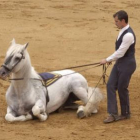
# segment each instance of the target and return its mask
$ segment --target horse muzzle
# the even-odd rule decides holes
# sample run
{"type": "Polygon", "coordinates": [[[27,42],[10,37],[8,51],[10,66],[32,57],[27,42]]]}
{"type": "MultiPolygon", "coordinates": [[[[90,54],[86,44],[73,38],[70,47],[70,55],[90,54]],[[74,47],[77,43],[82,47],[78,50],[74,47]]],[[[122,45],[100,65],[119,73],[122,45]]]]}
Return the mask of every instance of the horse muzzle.
{"type": "Polygon", "coordinates": [[[6,68],[2,66],[0,69],[0,78],[4,80],[8,77],[10,73],[9,69],[6,69],[6,68]]]}

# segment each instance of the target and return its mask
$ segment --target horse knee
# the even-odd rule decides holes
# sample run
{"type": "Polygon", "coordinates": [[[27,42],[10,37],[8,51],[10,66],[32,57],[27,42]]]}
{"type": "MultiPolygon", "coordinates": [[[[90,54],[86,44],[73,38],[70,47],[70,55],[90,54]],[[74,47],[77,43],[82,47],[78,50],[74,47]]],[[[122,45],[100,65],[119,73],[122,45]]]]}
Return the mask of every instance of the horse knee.
{"type": "Polygon", "coordinates": [[[32,109],[33,115],[36,116],[40,114],[40,108],[38,106],[34,106],[32,109]]]}
{"type": "Polygon", "coordinates": [[[27,121],[28,120],[34,119],[33,118],[31,114],[28,114],[25,116],[27,121]]]}
{"type": "Polygon", "coordinates": [[[33,115],[37,117],[40,121],[45,121],[48,117],[48,116],[43,110],[43,108],[41,108],[38,106],[34,106],[32,109],[33,115]]]}
{"type": "Polygon", "coordinates": [[[6,113],[5,120],[10,122],[14,122],[15,118],[13,115],[8,113],[7,115],[6,113]]]}
{"type": "Polygon", "coordinates": [[[73,93],[82,101],[85,103],[87,103],[88,99],[87,96],[88,94],[86,89],[81,87],[79,88],[74,89],[73,93]]]}

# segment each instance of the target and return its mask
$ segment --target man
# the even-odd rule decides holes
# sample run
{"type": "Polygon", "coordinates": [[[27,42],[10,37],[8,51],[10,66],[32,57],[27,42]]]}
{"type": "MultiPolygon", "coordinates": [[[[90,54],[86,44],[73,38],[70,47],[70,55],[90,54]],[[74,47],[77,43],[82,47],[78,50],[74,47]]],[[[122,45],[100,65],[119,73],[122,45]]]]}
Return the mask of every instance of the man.
{"type": "Polygon", "coordinates": [[[116,51],[111,55],[107,58],[100,61],[101,64],[107,64],[113,61],[116,61],[115,65],[114,65],[109,78],[107,85],[107,107],[109,115],[104,121],[104,123],[108,123],[116,121],[130,118],[130,113],[129,96],[129,92],[127,88],[128,88],[131,77],[136,68],[135,53],[135,48],[136,38],[134,33],[128,23],[128,16],[126,12],[122,10],[120,11],[119,11],[113,15],[115,22],[116,26],[120,29],[121,29],[119,33],[118,37],[116,41],[116,45],[115,47],[116,51]],[[116,89],[118,92],[119,98],[120,100],[121,114],[119,117],[118,112],[118,111],[116,95],[116,89]]]}

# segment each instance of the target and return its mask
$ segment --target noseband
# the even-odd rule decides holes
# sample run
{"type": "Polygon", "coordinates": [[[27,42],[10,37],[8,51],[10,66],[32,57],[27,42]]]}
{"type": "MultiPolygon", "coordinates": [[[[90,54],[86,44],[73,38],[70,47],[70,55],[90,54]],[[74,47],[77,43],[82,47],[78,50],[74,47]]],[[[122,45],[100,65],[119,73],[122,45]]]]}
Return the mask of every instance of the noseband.
{"type": "Polygon", "coordinates": [[[1,67],[4,67],[9,73],[13,71],[12,70],[17,66],[15,65],[19,64],[19,62],[23,59],[25,59],[25,57],[22,52],[20,54],[22,55],[20,59],[15,63],[11,69],[9,68],[8,68],[7,64],[9,63],[12,58],[11,56],[1,67]]]}

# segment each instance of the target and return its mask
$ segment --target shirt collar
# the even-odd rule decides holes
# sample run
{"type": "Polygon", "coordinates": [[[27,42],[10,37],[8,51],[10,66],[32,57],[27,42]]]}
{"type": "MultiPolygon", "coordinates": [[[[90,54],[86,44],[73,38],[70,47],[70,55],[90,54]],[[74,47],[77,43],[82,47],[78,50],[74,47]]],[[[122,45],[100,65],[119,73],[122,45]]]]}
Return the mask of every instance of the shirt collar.
{"type": "Polygon", "coordinates": [[[120,32],[124,32],[126,30],[130,27],[128,23],[128,25],[124,27],[120,30],[120,32]]]}
{"type": "Polygon", "coordinates": [[[119,38],[125,30],[126,30],[130,27],[129,24],[127,25],[120,30],[117,40],[119,39],[119,38]]]}

